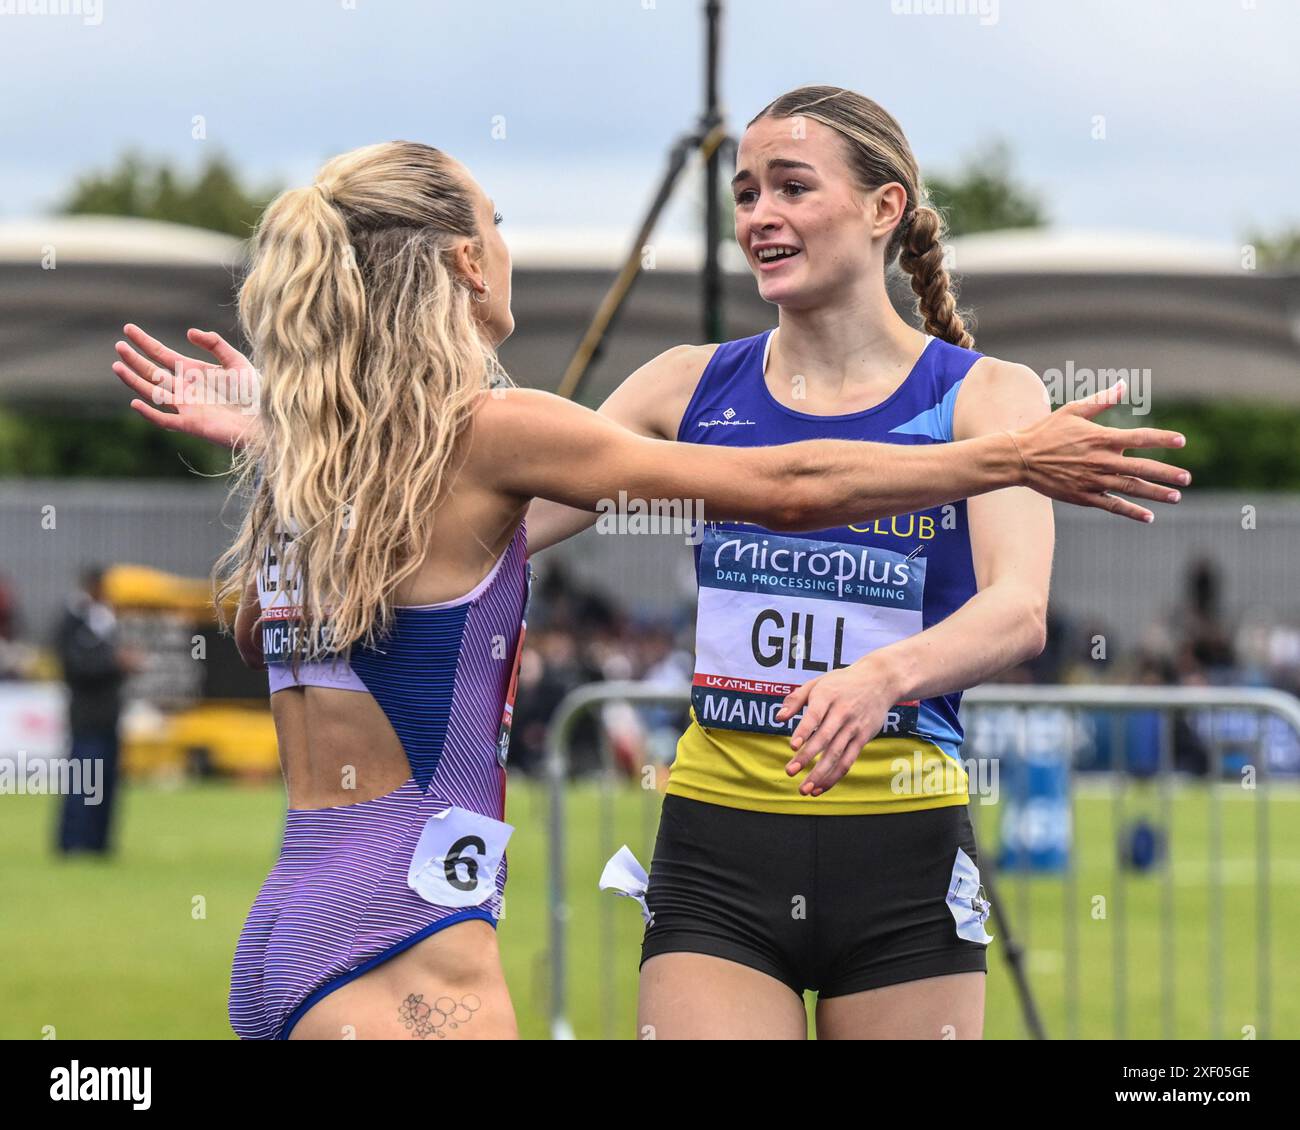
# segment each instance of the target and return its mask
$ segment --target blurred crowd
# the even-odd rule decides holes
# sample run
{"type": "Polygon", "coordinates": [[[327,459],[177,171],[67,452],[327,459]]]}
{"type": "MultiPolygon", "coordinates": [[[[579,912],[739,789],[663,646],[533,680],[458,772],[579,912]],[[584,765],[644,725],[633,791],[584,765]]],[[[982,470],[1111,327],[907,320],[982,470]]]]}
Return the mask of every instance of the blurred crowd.
{"type": "MultiPolygon", "coordinates": [[[[588,683],[605,680],[637,680],[674,688],[689,684],[694,668],[693,642],[694,624],[689,609],[683,609],[673,622],[632,618],[621,605],[607,595],[581,586],[557,561],[535,582],[529,606],[527,643],[520,670],[510,752],[511,766],[525,772],[540,772],[545,758],[546,729],[556,706],[571,691],[588,683]]],[[[685,706],[631,711],[615,707],[606,708],[599,717],[586,715],[573,734],[571,768],[576,774],[598,769],[606,755],[629,766],[670,762],[676,739],[688,721],[685,706]],[[601,750],[601,741],[609,742],[611,749],[601,750]]]]}
{"type": "Polygon", "coordinates": [[[1268,686],[1300,695],[1300,625],[1288,621],[1274,609],[1258,608],[1232,620],[1224,613],[1219,568],[1207,558],[1191,563],[1177,605],[1165,615],[1156,614],[1134,634],[1133,626],[1123,626],[1116,636],[1114,626],[1099,620],[1094,623],[1075,622],[1049,612],[1047,646],[1038,658],[1006,673],[999,681],[1033,683],[1116,683],[1197,686],[1268,686]]]}
{"type": "MultiPolygon", "coordinates": [[[[1221,576],[1211,560],[1199,560],[1190,568],[1173,612],[1152,618],[1137,635],[1130,628],[1115,636],[1111,625],[1070,620],[1049,613],[1048,643],[1040,656],[1004,674],[1000,681],[1027,683],[1136,683],[1152,685],[1224,685],[1273,686],[1300,695],[1300,626],[1263,610],[1239,619],[1224,615],[1221,576]]],[[[542,567],[529,605],[527,642],[520,671],[510,756],[512,768],[528,773],[542,772],[547,728],[557,704],[573,689],[600,680],[639,680],[677,689],[689,684],[693,671],[694,609],[685,603],[672,619],[646,620],[629,614],[625,600],[579,583],[559,561],[542,567]]],[[[611,706],[579,722],[574,735],[570,771],[583,775],[610,759],[632,768],[647,764],[668,765],[688,716],[685,706],[641,709],[611,706]]],[[[0,680],[51,677],[48,642],[22,632],[12,586],[0,575],[0,680]]],[[[1193,769],[1204,762],[1204,747],[1190,727],[1179,725],[1178,764],[1193,769]]]]}
{"type": "Polygon", "coordinates": [[[17,613],[16,600],[12,586],[4,576],[0,574],[0,680],[34,678],[37,674],[38,649],[20,639],[20,627],[17,613]]]}

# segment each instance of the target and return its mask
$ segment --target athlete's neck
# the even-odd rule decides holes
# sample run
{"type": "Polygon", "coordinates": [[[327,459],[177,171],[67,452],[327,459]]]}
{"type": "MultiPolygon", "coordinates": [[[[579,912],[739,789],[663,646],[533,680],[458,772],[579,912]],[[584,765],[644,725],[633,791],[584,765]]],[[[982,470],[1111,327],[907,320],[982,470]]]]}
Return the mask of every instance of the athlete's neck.
{"type": "Polygon", "coordinates": [[[804,309],[780,309],[779,328],[772,342],[767,371],[780,377],[800,373],[822,396],[852,398],[860,392],[891,381],[901,381],[912,368],[926,343],[925,336],[901,319],[890,304],[882,283],[878,294],[857,296],[850,301],[804,309]]]}

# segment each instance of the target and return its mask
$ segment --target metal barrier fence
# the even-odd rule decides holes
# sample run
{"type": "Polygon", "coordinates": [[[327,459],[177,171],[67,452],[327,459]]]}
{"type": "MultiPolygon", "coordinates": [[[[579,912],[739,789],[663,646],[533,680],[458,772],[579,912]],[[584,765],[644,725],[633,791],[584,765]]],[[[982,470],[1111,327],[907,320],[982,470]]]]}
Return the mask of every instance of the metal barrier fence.
{"type": "MultiPolygon", "coordinates": [[[[1207,875],[1210,890],[1206,987],[1210,1037],[1224,1036],[1224,953],[1222,784],[1225,767],[1223,712],[1248,712],[1258,723],[1247,735],[1251,755],[1239,764],[1249,771],[1255,834],[1255,1010],[1254,1037],[1272,1034],[1272,932],[1268,811],[1270,779],[1264,749],[1264,719],[1270,716],[1300,736],[1300,701],[1281,691],[1256,688],[990,685],[969,690],[963,697],[963,717],[994,708],[1015,711],[1021,720],[1021,754],[1025,749],[1025,719],[1032,710],[1064,711],[1067,720],[1068,828],[1077,827],[1074,761],[1080,731],[1097,711],[1110,712],[1112,773],[1108,777],[1112,820],[1118,826],[1124,816],[1129,777],[1124,719],[1133,712],[1155,712],[1160,719],[1153,777],[1158,782],[1161,826],[1165,837],[1160,901],[1160,1012],[1164,1038],[1175,1038],[1177,995],[1175,861],[1173,852],[1174,724],[1179,715],[1203,714],[1207,722],[1207,875]]],[[[550,1022],[552,1038],[574,1038],[568,1014],[567,947],[570,913],[567,899],[565,813],[570,743],[577,723],[585,715],[610,703],[684,708],[689,702],[689,687],[665,688],[623,680],[582,686],[565,697],[554,711],[547,738],[550,804],[549,901],[550,1022]]],[[[1113,1037],[1128,1036],[1128,877],[1118,850],[1112,856],[1110,905],[1105,914],[1112,919],[1113,1037]]],[[[1064,1036],[1077,1039],[1080,1027],[1079,891],[1075,849],[1066,853],[1063,879],[1062,928],[1064,951],[1064,1036]]],[[[1010,921],[1010,909],[992,894],[995,920],[1001,927],[1000,945],[1013,963],[1022,945],[1012,938],[1012,927],[1033,926],[1022,882],[1018,922],[1010,921]]],[[[609,930],[602,927],[599,975],[607,988],[613,984],[609,930]]],[[[612,810],[607,791],[601,802],[601,839],[613,853],[612,810]]],[[[1025,988],[1021,1001],[1030,1033],[1040,1034],[1034,1002],[1025,988]]],[[[992,852],[981,842],[981,871],[991,889],[995,871],[992,852]]],[[[614,1035],[608,1008],[602,1022],[606,1036],[614,1035]]],[[[1023,875],[1028,853],[1020,851],[1018,871],[1023,875]]],[[[605,744],[605,767],[614,768],[605,744]]]]}

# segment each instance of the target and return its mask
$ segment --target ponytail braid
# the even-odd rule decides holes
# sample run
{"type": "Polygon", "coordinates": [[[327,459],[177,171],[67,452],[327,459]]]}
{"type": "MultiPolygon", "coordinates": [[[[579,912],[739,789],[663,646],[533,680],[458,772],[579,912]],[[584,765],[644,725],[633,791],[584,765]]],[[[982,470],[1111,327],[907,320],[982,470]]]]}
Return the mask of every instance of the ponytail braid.
{"type": "Polygon", "coordinates": [[[252,262],[240,293],[240,319],[262,377],[260,437],[236,455],[234,493],[251,495],[237,537],[214,568],[219,608],[251,582],[270,548],[297,578],[301,631],[293,662],[321,659],[361,641],[373,647],[392,622],[393,601],[401,583],[419,569],[432,539],[436,505],[452,480],[456,459],[480,396],[502,372],[493,347],[484,337],[470,290],[456,274],[454,256],[461,239],[482,248],[474,195],[462,169],[434,147],[398,140],[353,150],[326,163],[313,185],[286,191],[267,208],[254,237],[252,262]],[[280,530],[293,536],[281,547],[280,530]]]}
{"type": "Polygon", "coordinates": [[[929,206],[921,206],[914,209],[900,225],[903,230],[898,259],[899,267],[910,277],[911,287],[917,298],[914,311],[922,320],[927,333],[963,348],[973,348],[974,338],[968,331],[961,313],[957,310],[955,289],[944,263],[944,250],[942,245],[943,221],[939,213],[929,206]]]}

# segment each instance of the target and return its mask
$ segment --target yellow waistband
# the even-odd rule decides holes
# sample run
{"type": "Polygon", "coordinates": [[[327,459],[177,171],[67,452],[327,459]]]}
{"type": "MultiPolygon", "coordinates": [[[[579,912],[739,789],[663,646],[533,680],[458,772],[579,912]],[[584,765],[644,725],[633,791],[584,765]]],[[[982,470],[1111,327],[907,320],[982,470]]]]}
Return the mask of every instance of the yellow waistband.
{"type": "Polygon", "coordinates": [[[806,773],[791,779],[784,770],[792,754],[788,737],[700,727],[692,710],[690,726],[680,738],[666,793],[729,807],[762,812],[843,815],[922,810],[968,803],[968,780],[964,767],[934,744],[917,737],[877,739],[865,745],[848,773],[831,789],[816,798],[799,794],[798,788],[806,773]]]}

